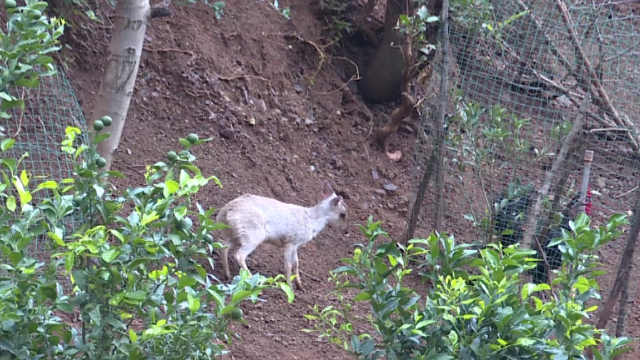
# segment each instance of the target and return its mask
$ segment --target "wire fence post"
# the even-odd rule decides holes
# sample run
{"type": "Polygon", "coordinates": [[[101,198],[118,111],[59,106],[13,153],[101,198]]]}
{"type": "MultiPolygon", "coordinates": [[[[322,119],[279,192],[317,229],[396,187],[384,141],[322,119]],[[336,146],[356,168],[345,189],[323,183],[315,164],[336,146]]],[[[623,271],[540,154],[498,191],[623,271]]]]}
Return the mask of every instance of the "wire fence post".
{"type": "Polygon", "coordinates": [[[442,223],[444,183],[443,162],[444,154],[444,136],[446,136],[444,129],[444,123],[448,102],[448,79],[447,75],[448,67],[449,39],[449,33],[448,12],[449,4],[448,0],[443,0],[441,15],[441,41],[442,47],[441,78],[438,116],[434,121],[436,129],[436,137],[433,149],[426,166],[417,190],[413,206],[412,206],[404,238],[404,242],[408,242],[414,235],[426,188],[429,183],[434,172],[436,173],[436,210],[434,213],[434,229],[439,229],[442,223]]]}

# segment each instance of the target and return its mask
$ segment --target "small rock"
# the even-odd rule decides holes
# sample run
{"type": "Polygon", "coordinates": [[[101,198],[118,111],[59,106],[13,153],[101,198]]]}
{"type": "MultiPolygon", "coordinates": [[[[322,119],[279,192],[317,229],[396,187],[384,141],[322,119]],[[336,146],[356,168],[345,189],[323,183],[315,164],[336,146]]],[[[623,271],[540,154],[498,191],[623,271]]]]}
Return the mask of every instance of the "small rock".
{"type": "Polygon", "coordinates": [[[297,93],[301,93],[304,89],[301,85],[297,84],[294,85],[294,89],[295,89],[297,93]]]}
{"type": "Polygon", "coordinates": [[[374,181],[377,181],[380,177],[378,172],[377,169],[373,168],[371,170],[371,174],[374,181]]]}
{"type": "Polygon", "coordinates": [[[571,102],[567,96],[563,95],[555,99],[560,105],[567,107],[571,106],[571,102]]]}
{"type": "Polygon", "coordinates": [[[261,99],[260,99],[256,101],[259,109],[263,112],[267,112],[267,107],[265,101],[261,99]]]}
{"type": "Polygon", "coordinates": [[[255,117],[249,117],[248,120],[247,120],[250,125],[254,126],[256,125],[256,121],[255,117]]]}
{"type": "Polygon", "coordinates": [[[234,131],[230,129],[223,129],[219,131],[219,135],[223,138],[226,139],[230,139],[234,137],[234,131]]]}
{"type": "Polygon", "coordinates": [[[391,183],[385,183],[383,186],[383,187],[386,191],[393,192],[394,192],[399,189],[398,188],[397,186],[391,183]]]}
{"type": "Polygon", "coordinates": [[[343,162],[339,159],[335,157],[334,157],[330,160],[330,164],[333,168],[338,169],[344,168],[343,167],[343,162]]]}
{"type": "Polygon", "coordinates": [[[383,195],[383,196],[387,194],[386,193],[385,190],[381,189],[374,189],[374,191],[376,194],[383,195]]]}
{"type": "Polygon", "coordinates": [[[310,118],[305,118],[305,122],[304,120],[305,125],[310,125],[314,123],[314,121],[310,118]]]}

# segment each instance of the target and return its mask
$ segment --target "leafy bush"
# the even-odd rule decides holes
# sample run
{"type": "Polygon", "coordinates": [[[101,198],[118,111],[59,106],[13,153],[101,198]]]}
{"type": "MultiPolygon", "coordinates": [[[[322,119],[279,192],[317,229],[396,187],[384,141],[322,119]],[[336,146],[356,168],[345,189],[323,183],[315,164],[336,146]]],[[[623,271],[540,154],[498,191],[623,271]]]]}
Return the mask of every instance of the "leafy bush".
{"type": "Polygon", "coordinates": [[[63,34],[64,20],[53,18],[48,18],[44,13],[48,3],[42,1],[26,0],[24,6],[16,6],[15,1],[5,1],[4,5],[9,17],[6,24],[7,29],[0,29],[0,117],[9,119],[10,115],[6,111],[11,108],[24,106],[24,100],[8,91],[13,86],[34,88],[38,86],[40,77],[50,75],[55,73],[51,54],[59,50],[58,39],[63,34]]]}
{"type": "Polygon", "coordinates": [[[394,243],[384,243],[376,246],[376,237],[388,235],[380,228],[380,222],[369,221],[362,229],[369,242],[356,248],[352,257],[343,259],[345,265],[334,270],[332,275],[336,283],[336,292],[343,297],[347,289],[356,289],[358,294],[340,308],[321,309],[317,307],[307,316],[314,324],[312,331],[342,345],[362,359],[489,359],[584,359],[587,349],[592,349],[597,359],[612,359],[624,351],[630,340],[626,338],[611,338],[604,332],[587,323],[589,316],[597,307],[588,305],[589,300],[598,299],[594,251],[621,234],[619,226],[627,221],[623,215],[613,215],[607,224],[591,230],[588,216],[583,214],[570,224],[572,231],[559,240],[564,262],[551,287],[547,284],[523,283],[524,272],[535,266],[534,251],[520,249],[515,245],[504,248],[497,243],[480,250],[473,250],[467,245],[457,245],[451,236],[433,234],[427,239],[414,239],[407,247],[394,243]],[[350,310],[357,301],[368,302],[372,310],[369,319],[375,330],[374,335],[354,330],[350,310]],[[404,285],[406,278],[414,270],[408,265],[413,262],[430,269],[422,274],[432,283],[423,301],[417,291],[404,285]]]}
{"type": "MultiPolygon", "coordinates": [[[[209,233],[224,226],[212,220],[213,209],[204,210],[192,197],[211,181],[221,184],[214,176],[205,177],[194,163],[196,159],[189,148],[208,140],[179,139],[184,150],[167,157],[172,160],[147,166],[144,185],[116,194],[108,179],[122,174],[102,171],[103,163],[93,147],[76,144],[80,129],[67,128],[62,150],[75,160],[74,177],[57,181],[44,179],[34,186],[35,179],[21,167],[21,159],[0,159],[0,197],[4,200],[0,210],[0,356],[21,359],[45,358],[140,359],[206,359],[224,353],[224,343],[230,339],[226,329],[231,320],[242,320],[242,313],[238,306],[245,299],[255,300],[264,288],[277,285],[292,294],[281,278],[267,278],[242,272],[230,285],[221,284],[207,272],[203,265],[211,261],[209,254],[217,244],[209,233]],[[38,239],[49,241],[51,258],[35,258],[28,249],[38,239]],[[84,224],[71,227],[70,217],[84,218],[84,224]],[[69,283],[59,278],[61,273],[68,277],[69,283]]],[[[11,147],[14,140],[6,139],[0,144],[3,152],[11,147]]],[[[98,132],[94,142],[100,142],[109,135],[98,132]]]]}

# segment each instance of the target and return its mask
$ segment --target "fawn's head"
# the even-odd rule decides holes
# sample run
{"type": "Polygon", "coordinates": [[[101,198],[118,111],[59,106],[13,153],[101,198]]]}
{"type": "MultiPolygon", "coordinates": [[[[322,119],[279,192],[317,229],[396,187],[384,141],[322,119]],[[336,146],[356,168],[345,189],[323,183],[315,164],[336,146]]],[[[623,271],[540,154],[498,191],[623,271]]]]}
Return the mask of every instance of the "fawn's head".
{"type": "Polygon", "coordinates": [[[346,230],[347,222],[346,224],[347,216],[347,206],[343,196],[337,195],[329,185],[327,185],[327,192],[325,195],[326,208],[327,214],[328,224],[333,227],[338,227],[342,229],[342,230],[346,230]]]}

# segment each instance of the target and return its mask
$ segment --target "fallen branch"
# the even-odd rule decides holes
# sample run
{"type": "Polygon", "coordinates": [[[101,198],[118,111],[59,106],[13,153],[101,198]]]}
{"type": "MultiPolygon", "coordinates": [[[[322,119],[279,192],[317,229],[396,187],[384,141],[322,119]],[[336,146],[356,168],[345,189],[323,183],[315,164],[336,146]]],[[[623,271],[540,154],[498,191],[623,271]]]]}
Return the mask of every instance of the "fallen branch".
{"type": "Polygon", "coordinates": [[[195,53],[193,51],[175,48],[165,48],[155,49],[147,47],[143,47],[144,52],[145,51],[152,52],[157,52],[155,53],[162,52],[175,52],[187,54],[191,56],[187,63],[191,63],[196,57],[195,53]]]}
{"type": "Polygon", "coordinates": [[[319,92],[313,91],[314,94],[321,95],[328,95],[335,92],[343,90],[353,81],[357,81],[362,79],[361,78],[358,65],[352,60],[345,57],[340,56],[338,57],[332,57],[335,59],[343,60],[349,63],[354,66],[355,70],[355,74],[353,75],[345,82],[337,88],[335,89],[322,92],[319,92]]]}
{"type": "Polygon", "coordinates": [[[261,80],[267,82],[269,82],[269,80],[263,77],[255,75],[245,74],[238,74],[240,75],[235,75],[227,76],[217,75],[217,79],[224,81],[231,81],[241,79],[256,79],[261,80]]]}
{"type": "Polygon", "coordinates": [[[610,127],[606,128],[601,128],[591,129],[590,128],[589,133],[596,134],[594,133],[609,132],[629,132],[630,130],[625,128],[613,127],[610,127]]]}
{"type": "Polygon", "coordinates": [[[618,195],[611,196],[613,197],[611,198],[618,199],[624,197],[632,193],[637,190],[638,190],[639,186],[634,186],[633,188],[618,195]]]}
{"type": "MultiPolygon", "coordinates": [[[[24,119],[24,113],[25,115],[24,107],[20,107],[20,115],[17,127],[17,129],[14,135],[13,134],[13,138],[17,138],[21,131],[23,119],[24,119]]],[[[22,89],[21,100],[23,103],[24,105],[25,88],[23,87],[22,89]]],[[[46,127],[43,127],[43,129],[46,129],[46,127]]]]}

